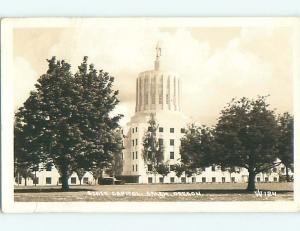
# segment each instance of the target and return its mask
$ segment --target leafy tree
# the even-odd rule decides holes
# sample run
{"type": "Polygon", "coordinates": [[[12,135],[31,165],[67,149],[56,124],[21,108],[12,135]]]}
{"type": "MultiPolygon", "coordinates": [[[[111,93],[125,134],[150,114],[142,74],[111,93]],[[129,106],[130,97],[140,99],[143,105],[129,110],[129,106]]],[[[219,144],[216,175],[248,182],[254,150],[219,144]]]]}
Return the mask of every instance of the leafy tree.
{"type": "Polygon", "coordinates": [[[166,163],[160,163],[159,165],[158,163],[157,170],[156,168],[158,174],[162,175],[163,177],[163,181],[164,183],[164,179],[170,172],[170,168],[168,164],[166,163]]]}
{"type": "Polygon", "coordinates": [[[224,167],[237,167],[246,168],[249,174],[247,191],[255,191],[255,177],[258,173],[267,171],[277,165],[276,156],[276,146],[278,139],[278,130],[277,123],[274,111],[270,109],[268,104],[266,102],[266,97],[259,96],[257,99],[251,100],[244,97],[238,100],[234,98],[222,111],[215,129],[215,140],[216,154],[214,158],[214,162],[224,167]]]}
{"type": "Polygon", "coordinates": [[[174,165],[174,171],[177,177],[180,178],[184,172],[185,172],[186,168],[182,163],[178,163],[174,165]]]}
{"type": "Polygon", "coordinates": [[[114,79],[102,70],[96,71],[91,64],[88,69],[87,60],[85,56],[83,62],[78,68],[78,72],[73,76],[70,70],[70,65],[63,60],[58,62],[54,57],[48,61],[48,72],[40,77],[36,85],[36,90],[32,92],[24,104],[15,115],[21,125],[21,133],[26,134],[23,146],[28,155],[42,163],[50,161],[57,167],[62,178],[62,190],[69,190],[68,179],[73,171],[82,171],[95,165],[95,163],[109,163],[112,159],[111,150],[111,141],[115,139],[113,131],[119,127],[118,122],[122,115],[111,116],[111,113],[119,101],[117,100],[118,91],[113,91],[112,86],[114,79]]]}
{"type": "Polygon", "coordinates": [[[112,117],[110,114],[119,101],[117,97],[119,91],[114,91],[112,88],[114,78],[101,70],[97,72],[92,64],[90,65],[87,64],[87,57],[84,57],[83,63],[78,67],[79,71],[75,75],[75,81],[80,93],[80,100],[78,103],[79,112],[76,117],[77,122],[80,124],[81,130],[85,138],[86,145],[81,152],[84,156],[81,162],[84,168],[87,170],[87,168],[91,169],[97,166],[104,170],[104,168],[114,168],[114,173],[119,166],[115,164],[117,163],[122,150],[122,137],[119,133],[120,131],[118,121],[123,116],[119,115],[112,117]],[[87,159],[89,164],[90,163],[88,167],[85,163],[87,159]]]}
{"type": "Polygon", "coordinates": [[[102,168],[94,167],[91,169],[91,172],[95,181],[95,186],[97,183],[99,178],[103,177],[102,176],[103,171],[102,168]]]}
{"type": "Polygon", "coordinates": [[[158,167],[160,163],[162,163],[164,158],[163,155],[164,150],[163,145],[162,143],[159,143],[159,139],[157,137],[157,132],[158,126],[155,119],[155,115],[153,114],[154,113],[150,114],[150,119],[148,122],[149,126],[147,131],[145,133],[143,140],[143,158],[146,164],[151,166],[151,170],[148,171],[152,173],[156,176],[157,170],[158,167]]]}
{"type": "Polygon", "coordinates": [[[19,177],[20,177],[24,178],[25,182],[25,186],[27,186],[27,182],[28,178],[33,179],[34,179],[34,175],[30,169],[24,166],[20,167],[18,169],[18,183],[19,181],[19,177]]]}
{"type": "Polygon", "coordinates": [[[122,146],[123,135],[121,129],[114,131],[115,133],[114,137],[115,139],[112,144],[111,153],[112,151],[112,161],[111,161],[109,166],[105,167],[107,168],[106,172],[111,176],[114,178],[121,175],[123,170],[123,153],[122,155],[123,145],[122,146]]]}
{"type": "Polygon", "coordinates": [[[278,157],[284,165],[286,169],[286,180],[290,182],[289,169],[293,171],[293,166],[294,158],[293,156],[294,152],[293,131],[293,123],[294,121],[293,116],[286,112],[283,115],[279,116],[278,123],[280,135],[279,134],[278,147],[278,157]]]}
{"type": "Polygon", "coordinates": [[[39,147],[38,142],[40,141],[40,137],[33,132],[35,127],[31,126],[24,127],[22,121],[18,116],[20,112],[17,112],[14,125],[14,174],[17,179],[18,185],[21,178],[25,178],[25,187],[27,184],[27,178],[35,179],[35,173],[33,176],[32,171],[37,172],[35,171],[39,171],[40,163],[41,162],[46,160],[45,153],[43,149],[39,147]]]}
{"type": "Polygon", "coordinates": [[[210,166],[212,160],[211,158],[214,146],[212,145],[214,140],[213,133],[212,129],[205,126],[197,126],[193,124],[185,130],[185,134],[181,141],[180,151],[181,157],[181,161],[185,169],[186,173],[190,176],[195,173],[200,169],[210,166]]]}

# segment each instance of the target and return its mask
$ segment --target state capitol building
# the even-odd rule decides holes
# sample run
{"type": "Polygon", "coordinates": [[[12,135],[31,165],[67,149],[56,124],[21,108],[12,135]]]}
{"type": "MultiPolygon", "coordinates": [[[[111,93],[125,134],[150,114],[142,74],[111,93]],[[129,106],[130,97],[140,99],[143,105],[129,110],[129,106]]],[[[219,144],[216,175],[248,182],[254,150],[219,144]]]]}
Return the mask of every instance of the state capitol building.
{"type": "MultiPolygon", "coordinates": [[[[136,101],[135,114],[125,128],[125,136],[123,158],[123,178],[129,183],[196,183],[217,182],[221,183],[232,182],[247,182],[248,178],[248,171],[245,169],[238,169],[233,174],[227,171],[223,171],[217,166],[213,166],[203,169],[202,173],[188,177],[183,173],[182,177],[177,177],[172,169],[176,163],[180,162],[180,141],[184,134],[186,126],[191,122],[187,116],[181,111],[181,102],[182,94],[180,77],[175,73],[164,68],[164,52],[160,43],[157,43],[156,50],[156,56],[154,64],[154,69],[142,72],[138,76],[136,80],[136,101]],[[170,173],[164,178],[160,175],[150,173],[148,166],[143,157],[143,143],[144,135],[149,126],[148,122],[151,114],[155,115],[156,124],[158,124],[158,130],[156,135],[164,148],[163,161],[168,163],[170,168],[170,173]]],[[[279,172],[285,172],[282,166],[273,169],[271,173],[265,174],[261,173],[256,176],[256,182],[275,182],[279,181],[279,172]]]]}
{"type": "MultiPolygon", "coordinates": [[[[238,169],[234,172],[223,171],[219,166],[213,166],[202,169],[201,174],[197,174],[187,177],[184,173],[179,177],[176,176],[174,171],[172,171],[175,164],[180,162],[180,140],[184,136],[186,127],[191,121],[182,111],[181,99],[182,99],[181,79],[178,75],[170,70],[166,70],[164,66],[164,51],[159,43],[157,43],[156,50],[156,55],[154,65],[154,69],[142,72],[138,76],[136,80],[136,99],[135,114],[123,129],[124,134],[123,167],[122,175],[117,177],[122,178],[127,183],[139,183],[143,184],[160,183],[242,183],[248,181],[248,171],[245,169],[238,169]],[[149,171],[148,166],[143,157],[143,141],[145,133],[149,126],[148,122],[151,114],[155,115],[156,124],[158,125],[157,136],[159,143],[164,146],[163,161],[169,164],[170,172],[165,178],[158,174],[153,174],[149,171]]],[[[36,174],[35,182],[31,179],[17,179],[15,184],[22,185],[26,184],[31,185],[35,184],[40,185],[61,185],[61,178],[55,166],[49,168],[39,170],[36,174]]],[[[282,164],[267,173],[261,173],[256,175],[256,182],[278,182],[280,175],[284,175],[286,170],[282,164]]],[[[69,185],[90,184],[94,181],[91,172],[86,172],[81,181],[81,183],[76,173],[73,173],[69,179],[69,185]]]]}

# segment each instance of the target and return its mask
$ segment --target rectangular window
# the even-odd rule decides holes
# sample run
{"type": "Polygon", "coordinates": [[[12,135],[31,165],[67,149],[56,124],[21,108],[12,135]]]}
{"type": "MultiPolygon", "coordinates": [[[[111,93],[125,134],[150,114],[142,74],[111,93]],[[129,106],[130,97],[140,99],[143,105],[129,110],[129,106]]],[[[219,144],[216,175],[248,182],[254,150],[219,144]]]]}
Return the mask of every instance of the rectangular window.
{"type": "Polygon", "coordinates": [[[205,183],[206,181],[206,177],[202,177],[202,182],[205,183]]]}
{"type": "Polygon", "coordinates": [[[33,184],[39,184],[39,178],[37,177],[33,179],[33,184]]]}
{"type": "Polygon", "coordinates": [[[212,177],[212,182],[215,183],[216,181],[216,177],[212,177]]]}
{"type": "Polygon", "coordinates": [[[174,146],[174,139],[170,139],[170,146],[174,146]]]}
{"type": "Polygon", "coordinates": [[[148,177],[148,183],[153,183],[153,181],[152,177],[148,177]]]}
{"type": "Polygon", "coordinates": [[[170,165],[170,171],[174,171],[174,165],[170,165]]]}
{"type": "Polygon", "coordinates": [[[136,171],[138,171],[138,165],[136,163],[136,171]]]}
{"type": "Polygon", "coordinates": [[[132,128],[132,133],[134,133],[134,128],[132,128]]]}
{"type": "Polygon", "coordinates": [[[132,158],[134,161],[134,152],[132,152],[132,158]]]}
{"type": "Polygon", "coordinates": [[[138,143],[138,139],[135,140],[135,145],[139,144],[138,143]]]}
{"type": "Polygon", "coordinates": [[[135,168],[134,167],[136,166],[132,165],[132,170],[133,172],[135,168]]]}
{"type": "Polygon", "coordinates": [[[76,184],[77,179],[75,178],[77,177],[71,177],[71,184],[76,184]]]}
{"type": "Polygon", "coordinates": [[[196,183],[196,177],[192,177],[192,183],[196,183]]]}
{"type": "Polygon", "coordinates": [[[235,183],[235,177],[231,177],[231,182],[234,183],[235,183]]]}
{"type": "Polygon", "coordinates": [[[267,177],[265,177],[265,182],[268,182],[269,180],[269,178],[267,177]]]}
{"type": "Polygon", "coordinates": [[[163,127],[159,127],[159,132],[163,132],[163,127]]]}
{"type": "Polygon", "coordinates": [[[137,126],[135,129],[136,133],[138,130],[137,126]]]}
{"type": "Polygon", "coordinates": [[[273,168],[273,172],[276,173],[277,172],[277,168],[273,168]]]}
{"type": "Polygon", "coordinates": [[[170,152],[170,159],[174,159],[174,152],[170,152]]]}
{"type": "Polygon", "coordinates": [[[185,177],[181,177],[181,183],[186,183],[186,178],[185,177]]]}
{"type": "Polygon", "coordinates": [[[214,173],[215,170],[215,166],[212,166],[211,168],[214,173]]]}
{"type": "Polygon", "coordinates": [[[174,133],[174,128],[170,128],[170,133],[174,133]]]}
{"type": "Polygon", "coordinates": [[[132,140],[132,146],[134,146],[134,140],[132,140]]]}
{"type": "Polygon", "coordinates": [[[185,133],[185,129],[183,128],[182,127],[180,131],[182,132],[180,133],[185,133]]]}
{"type": "Polygon", "coordinates": [[[260,182],[260,177],[257,177],[257,182],[260,182]]]}
{"type": "Polygon", "coordinates": [[[282,174],[283,173],[285,172],[285,168],[283,166],[281,169],[282,174]]]}
{"type": "Polygon", "coordinates": [[[46,177],[46,184],[51,184],[52,182],[52,178],[50,177],[46,177]]]}
{"type": "Polygon", "coordinates": [[[163,139],[159,138],[158,142],[159,140],[159,146],[163,146],[163,139]]]}
{"type": "Polygon", "coordinates": [[[89,183],[88,178],[89,177],[84,177],[83,180],[83,184],[88,184],[89,183]]]}
{"type": "Polygon", "coordinates": [[[276,182],[278,181],[277,177],[274,177],[273,181],[276,182]]]}
{"type": "Polygon", "coordinates": [[[138,159],[138,152],[136,152],[136,159],[138,159]]]}
{"type": "Polygon", "coordinates": [[[225,183],[225,177],[222,177],[222,183],[225,183]]]}
{"type": "Polygon", "coordinates": [[[175,178],[173,177],[170,178],[170,183],[174,183],[175,182],[175,178]]]}
{"type": "Polygon", "coordinates": [[[62,184],[62,177],[59,177],[58,182],[60,184],[62,184]]]}
{"type": "Polygon", "coordinates": [[[163,177],[159,177],[159,183],[163,183],[163,177]]]}
{"type": "Polygon", "coordinates": [[[152,165],[149,164],[148,167],[148,171],[152,171],[152,165]]]}

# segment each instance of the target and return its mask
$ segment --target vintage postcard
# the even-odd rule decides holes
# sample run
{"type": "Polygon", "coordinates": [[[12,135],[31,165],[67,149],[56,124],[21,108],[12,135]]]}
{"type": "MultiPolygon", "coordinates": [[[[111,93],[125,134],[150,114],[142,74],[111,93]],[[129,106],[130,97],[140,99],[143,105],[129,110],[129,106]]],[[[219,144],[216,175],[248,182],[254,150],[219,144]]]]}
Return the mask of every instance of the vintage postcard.
{"type": "Polygon", "coordinates": [[[2,19],[1,24],[1,145],[2,208],[4,212],[238,212],[290,212],[299,210],[299,148],[296,141],[299,136],[299,104],[300,88],[299,70],[300,62],[299,38],[300,18],[183,18],[28,18],[2,19]]]}

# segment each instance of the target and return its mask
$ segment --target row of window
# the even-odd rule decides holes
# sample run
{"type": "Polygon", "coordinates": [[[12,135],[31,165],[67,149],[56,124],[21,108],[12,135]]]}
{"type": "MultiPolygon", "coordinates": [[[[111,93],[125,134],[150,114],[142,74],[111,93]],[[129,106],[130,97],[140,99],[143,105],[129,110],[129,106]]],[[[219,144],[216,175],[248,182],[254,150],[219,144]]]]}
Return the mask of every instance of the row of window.
{"type": "MultiPolygon", "coordinates": [[[[212,171],[216,171],[216,169],[224,171],[226,171],[226,169],[219,166],[215,167],[217,166],[212,166],[211,169],[212,171]]],[[[279,170],[277,168],[274,168],[273,167],[272,172],[277,173],[278,171],[279,170]]],[[[279,171],[281,171],[281,173],[284,173],[285,172],[285,168],[283,166],[279,171]]],[[[239,173],[240,171],[241,170],[237,168],[234,170],[239,173]]],[[[203,171],[205,171],[205,168],[202,168],[203,171]]]]}
{"type": "MultiPolygon", "coordinates": [[[[186,183],[187,180],[186,177],[180,177],[181,183],[186,183]]],[[[201,180],[202,183],[204,183],[208,182],[206,177],[202,177],[201,180]]],[[[148,177],[148,183],[154,183],[152,177],[148,177]]],[[[175,177],[170,177],[170,183],[175,183],[175,177]]],[[[159,183],[164,183],[164,179],[163,177],[159,177],[159,183]]],[[[212,177],[210,182],[215,183],[216,183],[216,177],[212,177]]],[[[231,177],[231,183],[235,183],[236,181],[235,177],[231,177]]],[[[192,177],[192,182],[195,183],[196,183],[196,177],[192,177]]],[[[222,183],[224,183],[226,182],[226,178],[224,177],[222,177],[222,183]]],[[[279,178],[275,177],[273,179],[274,182],[277,182],[279,178]]],[[[267,176],[265,179],[265,182],[269,182],[269,178],[267,176]]],[[[257,182],[261,182],[259,176],[257,179],[257,182]]]]}
{"type": "MultiPolygon", "coordinates": [[[[175,144],[175,140],[174,139],[170,139],[169,141],[169,145],[172,146],[176,145],[175,144]]],[[[134,146],[138,144],[138,139],[136,139],[134,140],[133,138],[132,142],[132,146],[134,146]]],[[[162,144],[164,143],[162,138],[159,138],[158,141],[160,146],[164,145],[162,144]]]]}
{"type": "MultiPolygon", "coordinates": [[[[170,159],[174,159],[174,152],[170,152],[170,159]]],[[[148,165],[148,167],[147,165],[148,171],[152,171],[152,165],[148,165]]],[[[174,165],[169,165],[170,169],[170,171],[174,171],[174,165]]],[[[216,167],[214,166],[212,166],[212,171],[215,171],[216,169],[216,167]]],[[[258,178],[257,176],[257,182],[260,182],[261,181],[259,176],[258,178]]],[[[267,176],[266,178],[265,176],[265,182],[268,182],[269,181],[267,176]]],[[[274,177],[274,181],[277,181],[277,179],[278,178],[274,177]]],[[[205,168],[202,168],[203,171],[205,171],[205,168]]],[[[237,172],[239,172],[238,170],[237,172]]]]}
{"type": "MultiPolygon", "coordinates": [[[[134,128],[132,128],[132,133],[136,133],[138,130],[138,128],[136,127],[134,128]]],[[[171,128],[169,129],[170,133],[175,133],[175,128],[171,128]]],[[[159,127],[159,132],[164,132],[164,128],[163,127],[159,127]]],[[[181,128],[180,131],[181,133],[185,133],[185,129],[183,128],[181,128]]],[[[151,127],[148,127],[148,131],[151,131],[151,127]]]]}
{"type": "MultiPolygon", "coordinates": [[[[46,184],[52,184],[52,177],[46,177],[46,184]]],[[[77,183],[77,179],[78,178],[74,177],[69,178],[71,179],[71,184],[75,184],[77,183]]],[[[39,177],[37,177],[33,179],[33,184],[39,184],[39,177]]],[[[89,177],[83,177],[83,184],[88,184],[89,179],[87,178],[89,177]]],[[[16,183],[22,184],[20,183],[22,183],[22,179],[20,176],[19,181],[18,183],[18,179],[16,179],[16,183]]],[[[62,182],[62,178],[60,177],[59,176],[58,184],[61,184],[62,182]]]]}
{"type": "MultiPolygon", "coordinates": [[[[269,177],[265,177],[264,182],[269,182],[270,181],[269,177]]],[[[257,177],[256,180],[258,182],[262,182],[260,177],[257,177]]],[[[275,176],[273,179],[274,182],[277,182],[278,180],[277,176],[276,178],[275,176]]]]}

